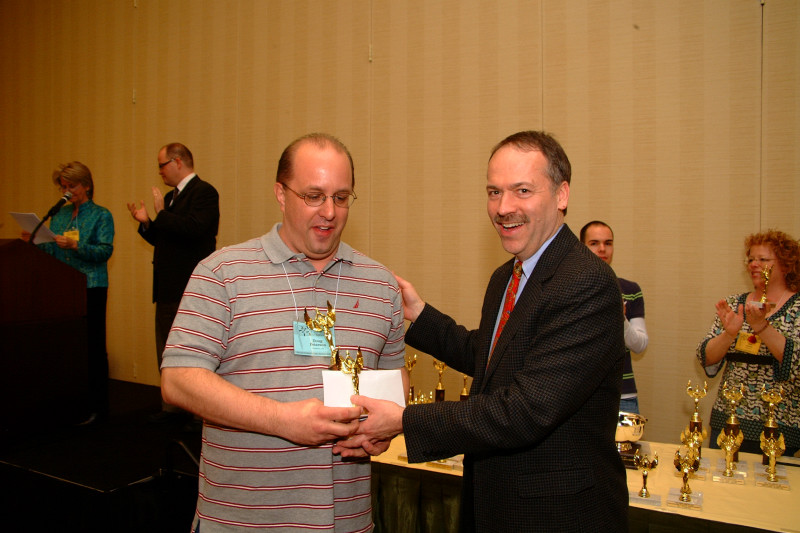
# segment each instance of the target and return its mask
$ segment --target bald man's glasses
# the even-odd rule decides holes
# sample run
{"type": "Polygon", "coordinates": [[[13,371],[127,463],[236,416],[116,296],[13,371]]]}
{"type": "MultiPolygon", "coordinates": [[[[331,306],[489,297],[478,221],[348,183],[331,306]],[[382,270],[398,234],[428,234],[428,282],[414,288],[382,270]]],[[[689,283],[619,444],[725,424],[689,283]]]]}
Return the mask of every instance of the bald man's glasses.
{"type": "MultiPolygon", "coordinates": [[[[317,207],[322,205],[329,196],[316,192],[302,194],[295,191],[286,185],[282,184],[284,188],[292,192],[303,200],[305,204],[311,207],[317,207]]],[[[334,205],[341,208],[349,208],[357,198],[354,192],[352,193],[336,193],[330,197],[333,201],[334,205]]]]}

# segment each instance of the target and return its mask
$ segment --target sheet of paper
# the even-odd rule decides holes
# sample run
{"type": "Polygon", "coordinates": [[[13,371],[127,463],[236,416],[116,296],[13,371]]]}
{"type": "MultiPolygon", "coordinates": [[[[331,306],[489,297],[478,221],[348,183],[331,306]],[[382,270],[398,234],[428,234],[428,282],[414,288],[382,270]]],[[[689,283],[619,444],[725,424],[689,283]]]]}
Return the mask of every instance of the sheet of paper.
{"type": "MultiPolygon", "coordinates": [[[[377,399],[390,400],[401,406],[405,407],[405,397],[403,389],[401,372],[398,368],[394,370],[364,370],[359,375],[359,394],[365,396],[377,399]]],[[[323,370],[324,405],[334,407],[351,407],[350,396],[354,394],[352,376],[339,371],[323,370]]]]}
{"type": "MultiPolygon", "coordinates": [[[[23,230],[32,233],[41,220],[35,213],[27,213],[11,212],[12,217],[14,218],[23,230]]],[[[53,242],[55,239],[55,234],[47,226],[42,225],[37,232],[33,243],[38,244],[48,242],[53,242]]]]}

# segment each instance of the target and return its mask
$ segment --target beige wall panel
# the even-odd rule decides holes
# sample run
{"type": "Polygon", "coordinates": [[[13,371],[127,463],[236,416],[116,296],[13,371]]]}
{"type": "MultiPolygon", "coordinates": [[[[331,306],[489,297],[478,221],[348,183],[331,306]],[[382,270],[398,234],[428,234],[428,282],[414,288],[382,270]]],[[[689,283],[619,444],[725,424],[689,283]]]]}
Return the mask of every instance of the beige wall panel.
{"type": "MultiPolygon", "coordinates": [[[[490,148],[503,137],[520,129],[543,128],[555,134],[571,156],[574,177],[568,222],[575,232],[589,219],[602,218],[615,228],[617,243],[614,265],[620,275],[640,282],[646,295],[651,347],[634,361],[643,411],[650,419],[646,438],[674,441],[687,420],[691,404],[684,391],[687,381],[704,379],[693,352],[713,317],[713,303],[724,295],[749,288],[740,263],[744,235],[774,225],[800,237],[798,76],[800,72],[800,10],[795,0],[711,0],[705,2],[610,0],[395,1],[381,0],[131,0],[0,1],[0,114],[0,212],[0,237],[16,237],[19,231],[7,211],[45,212],[58,199],[49,177],[56,164],[77,158],[90,166],[97,182],[97,202],[111,209],[116,223],[115,251],[110,263],[109,348],[112,377],[156,384],[151,293],[151,249],[138,235],[124,203],[150,199],[150,186],[163,187],[155,165],[159,146],[178,139],[194,151],[198,173],[221,192],[220,247],[263,234],[281,217],[271,193],[277,157],[291,139],[313,130],[335,133],[351,148],[355,162],[357,200],[344,239],[413,282],[425,298],[469,327],[477,326],[484,289],[491,272],[507,258],[485,212],[485,169],[490,148]]],[[[429,356],[422,354],[413,376],[419,390],[432,390],[436,380],[429,356]]],[[[459,374],[445,373],[449,399],[463,387],[459,374]]]]}
{"type": "MultiPolygon", "coordinates": [[[[541,124],[540,18],[538,2],[482,2],[456,0],[439,2],[374,2],[373,72],[374,102],[372,109],[373,183],[371,242],[373,256],[416,285],[423,297],[467,326],[477,328],[484,289],[493,270],[508,259],[486,214],[485,173],[490,148],[505,136],[521,129],[538,128],[541,124]]],[[[418,365],[412,375],[417,390],[431,391],[437,383],[430,357],[420,353],[418,365]]],[[[456,399],[463,385],[460,374],[452,370],[445,372],[448,399],[456,399]]]]}
{"type": "Polygon", "coordinates": [[[760,10],[757,1],[725,1],[699,3],[621,2],[549,2],[545,4],[544,64],[545,126],[562,140],[573,164],[572,194],[568,222],[576,233],[588,220],[603,219],[614,228],[616,241],[614,265],[618,275],[640,282],[645,296],[650,344],[644,355],[633,358],[642,413],[649,418],[646,438],[673,441],[689,419],[691,403],[684,391],[688,380],[703,382],[704,375],[693,354],[713,317],[713,303],[724,295],[745,288],[741,271],[741,238],[758,227],[758,205],[759,131],[760,10]]]}
{"type": "Polygon", "coordinates": [[[242,21],[239,85],[239,162],[243,184],[237,192],[235,216],[240,240],[265,233],[281,217],[273,192],[277,162],[284,147],[296,137],[314,131],[323,131],[338,136],[351,150],[356,168],[356,188],[359,199],[351,211],[352,219],[344,236],[352,245],[368,253],[370,169],[369,153],[369,9],[366,1],[334,2],[255,2],[242,3],[242,21]]]}
{"type": "MultiPolygon", "coordinates": [[[[132,64],[136,99],[132,112],[134,119],[129,158],[131,164],[127,201],[144,201],[153,217],[151,187],[156,186],[166,193],[169,189],[158,174],[157,155],[160,147],[170,142],[182,142],[192,151],[196,170],[199,176],[215,185],[220,194],[221,217],[218,241],[220,245],[231,242],[233,229],[229,219],[235,207],[228,199],[235,196],[238,188],[236,150],[237,137],[238,1],[157,1],[141,0],[132,13],[134,58],[132,64]]],[[[135,287],[126,286],[126,299],[135,310],[136,321],[144,330],[143,335],[122,334],[131,353],[113,374],[117,377],[158,384],[159,376],[156,361],[153,327],[154,306],[151,302],[152,247],[136,234],[137,225],[127,213],[117,231],[131,254],[129,264],[141,282],[135,287]]],[[[111,279],[112,288],[125,284],[125,277],[111,279]]]]}
{"type": "Polygon", "coordinates": [[[765,22],[763,90],[764,94],[763,117],[763,163],[760,183],[762,204],[761,213],[761,227],[766,228],[776,228],[788,232],[795,238],[800,238],[800,41],[800,2],[793,0],[769,0],[764,7],[765,22]]]}

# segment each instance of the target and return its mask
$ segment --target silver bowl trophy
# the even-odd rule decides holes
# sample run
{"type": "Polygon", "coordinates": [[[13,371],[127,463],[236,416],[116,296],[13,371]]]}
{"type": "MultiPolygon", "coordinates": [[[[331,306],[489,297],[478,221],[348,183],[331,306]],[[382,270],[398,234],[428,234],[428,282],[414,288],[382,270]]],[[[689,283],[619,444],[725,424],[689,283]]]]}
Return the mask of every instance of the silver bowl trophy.
{"type": "Polygon", "coordinates": [[[636,469],[635,458],[636,454],[646,454],[650,451],[643,449],[643,445],[637,442],[641,439],[647,419],[639,414],[635,413],[620,411],[618,415],[618,423],[616,429],[615,436],[616,446],[626,468],[632,469],[636,469]]]}

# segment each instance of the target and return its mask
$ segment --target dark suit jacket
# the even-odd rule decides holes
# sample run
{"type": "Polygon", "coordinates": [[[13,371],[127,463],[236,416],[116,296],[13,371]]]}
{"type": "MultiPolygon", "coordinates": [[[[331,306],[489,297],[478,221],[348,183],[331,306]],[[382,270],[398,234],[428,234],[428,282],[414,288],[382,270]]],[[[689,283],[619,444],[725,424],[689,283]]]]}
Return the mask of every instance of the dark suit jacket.
{"type": "Polygon", "coordinates": [[[145,229],[142,223],[139,227],[139,232],[146,241],[154,246],[153,267],[153,302],[179,302],[193,270],[197,263],[215,250],[219,221],[219,195],[212,185],[196,176],[189,181],[184,189],[176,198],[174,203],[170,206],[174,190],[164,195],[165,207],[145,229]]]}
{"type": "Polygon", "coordinates": [[[474,376],[469,401],[407,406],[404,413],[403,425],[409,460],[416,463],[465,453],[461,518],[461,531],[523,532],[534,531],[627,531],[628,496],[625,471],[614,442],[618,413],[624,351],[622,300],[614,272],[596,256],[564,225],[541,257],[514,308],[486,368],[493,329],[513,266],[513,260],[499,267],[491,277],[485,296],[479,329],[469,331],[428,304],[406,334],[406,343],[443,361],[456,370],[474,376]]]}

